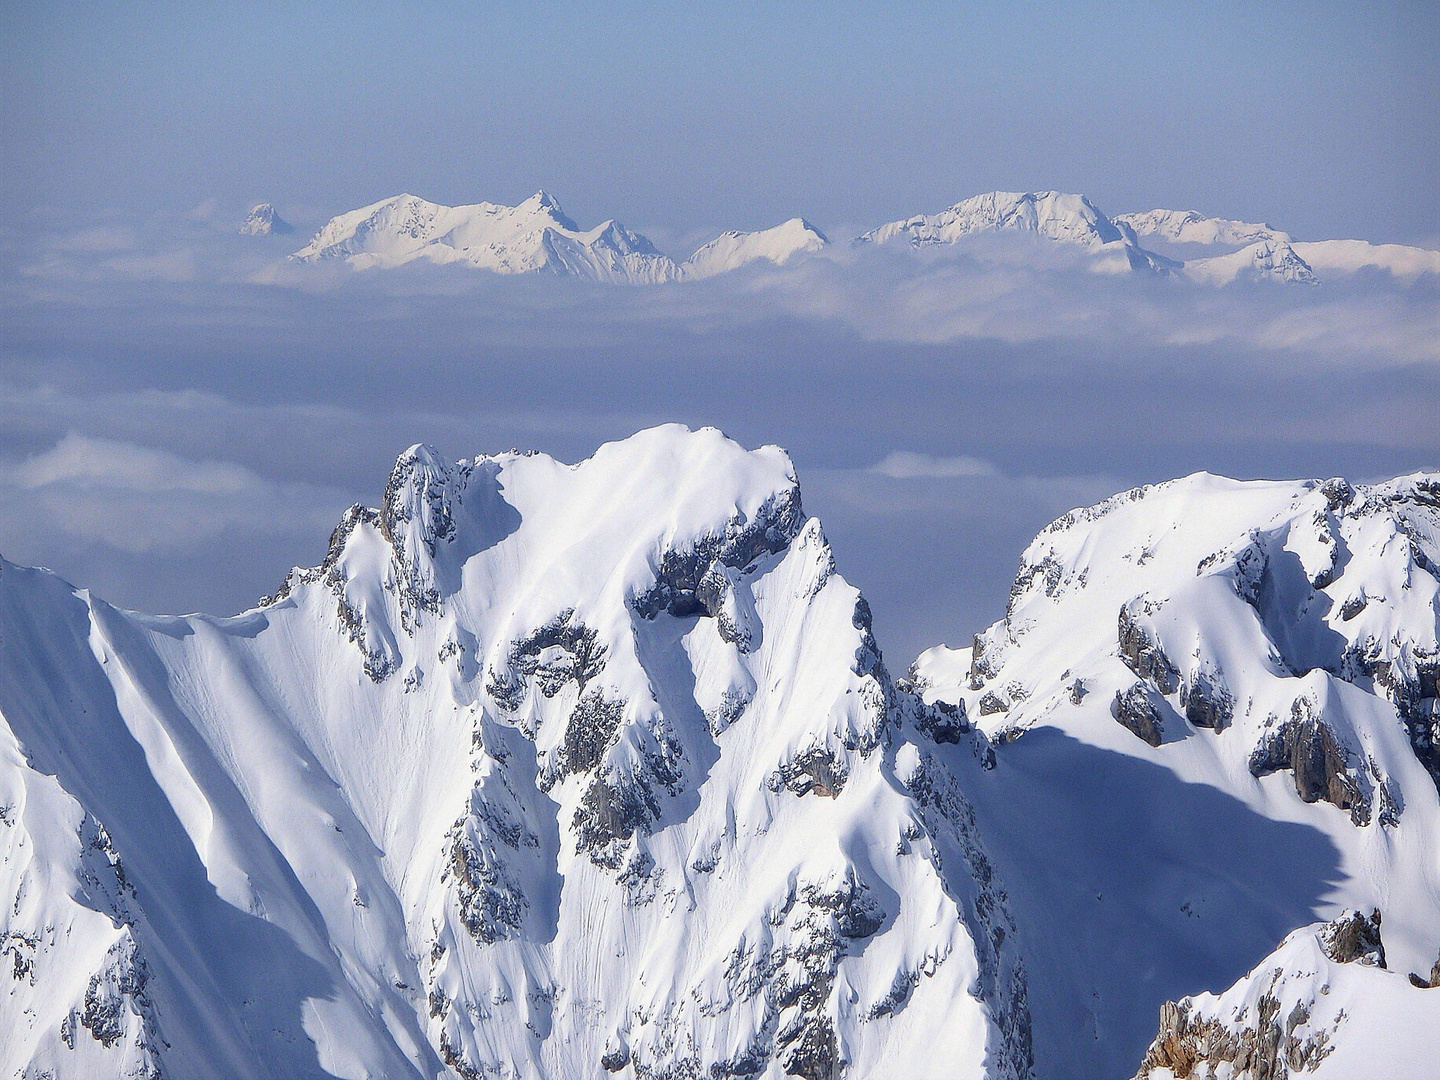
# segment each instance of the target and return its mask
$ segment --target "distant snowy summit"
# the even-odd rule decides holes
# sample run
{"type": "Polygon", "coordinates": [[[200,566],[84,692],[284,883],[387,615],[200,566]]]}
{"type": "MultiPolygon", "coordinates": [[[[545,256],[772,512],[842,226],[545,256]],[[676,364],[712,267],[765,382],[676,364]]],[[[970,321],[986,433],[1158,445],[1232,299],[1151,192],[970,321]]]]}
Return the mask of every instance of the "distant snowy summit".
{"type": "MultiPolygon", "coordinates": [[[[967,198],[938,213],[916,215],[884,224],[857,237],[853,246],[963,251],[984,261],[999,258],[1026,266],[1046,259],[1047,243],[1093,273],[1137,273],[1217,286],[1261,282],[1315,285],[1324,277],[1375,272],[1408,282],[1423,274],[1440,274],[1440,251],[1354,240],[1297,241],[1274,226],[1163,208],[1108,217],[1086,195],[1054,191],[994,192],[967,198]]],[[[725,231],[681,262],[658,250],[649,239],[611,219],[585,231],[566,215],[556,200],[542,190],[515,207],[485,202],[451,207],[404,194],[334,217],[292,259],[306,263],[340,260],[357,269],[388,268],[416,261],[466,265],[505,274],[551,274],[604,282],[648,284],[705,279],[755,265],[787,267],[804,258],[827,255],[833,247],[822,231],[800,216],[763,231],[725,231]]],[[[256,207],[242,232],[279,232],[283,223],[267,203],[256,207]]]]}
{"type": "Polygon", "coordinates": [[[767,261],[777,265],[785,265],[796,257],[820,252],[830,245],[827,237],[805,219],[796,217],[772,228],[753,232],[728,231],[699,248],[683,265],[684,277],[699,279],[727,272],[758,261],[767,261]]]}
{"type": "Polygon", "coordinates": [[[243,235],[256,236],[289,234],[295,231],[292,225],[280,216],[273,205],[267,202],[253,206],[238,231],[243,235]]]}
{"type": "Polygon", "coordinates": [[[800,252],[817,250],[827,244],[822,234],[799,218],[759,233],[727,233],[701,248],[682,265],[658,250],[649,239],[612,219],[585,231],[566,215],[557,201],[543,190],[516,206],[487,203],[450,207],[405,194],[332,218],[293,259],[304,262],[342,260],[359,269],[396,266],[420,260],[441,264],[465,264],[503,274],[554,274],[594,281],[647,284],[710,276],[759,260],[783,264],[800,252]]]}
{"type": "Polygon", "coordinates": [[[1181,265],[1145,250],[1111,221],[1086,196],[1052,191],[1019,193],[996,191],[968,198],[937,214],[916,216],[883,225],[857,238],[857,244],[907,242],[913,247],[954,244],[975,234],[1002,232],[1029,233],[1058,243],[1077,246],[1100,256],[1094,268],[1103,271],[1123,272],[1131,269],[1169,275],[1181,265]]]}
{"type": "Polygon", "coordinates": [[[656,283],[675,279],[679,268],[646,239],[611,219],[589,230],[581,230],[546,192],[542,191],[514,207],[484,202],[451,208],[405,193],[333,218],[292,259],[307,262],[342,260],[357,268],[392,267],[420,260],[441,264],[461,263],[506,274],[542,273],[561,274],[590,280],[656,283]]]}
{"type": "Polygon", "coordinates": [[[1238,280],[1270,280],[1314,284],[1323,276],[1349,276],[1363,271],[1382,272],[1408,282],[1423,274],[1440,274],[1440,251],[1397,244],[1374,244],[1358,239],[1337,239],[1303,242],[1268,224],[1204,216],[1197,211],[1156,210],[1116,216],[1115,222],[1151,247],[1171,257],[1183,257],[1187,277],[1222,285],[1238,280]]]}

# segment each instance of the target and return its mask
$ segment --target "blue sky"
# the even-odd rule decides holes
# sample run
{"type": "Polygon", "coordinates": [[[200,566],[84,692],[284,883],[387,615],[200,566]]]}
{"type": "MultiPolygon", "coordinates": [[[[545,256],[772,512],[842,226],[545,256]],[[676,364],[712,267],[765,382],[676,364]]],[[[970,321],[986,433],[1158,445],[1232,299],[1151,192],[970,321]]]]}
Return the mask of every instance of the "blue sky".
{"type": "Polygon", "coordinates": [[[315,219],[407,189],[438,201],[517,200],[543,186],[582,221],[613,215],[657,234],[762,226],[800,212],[829,227],[871,225],[994,188],[1082,190],[1112,214],[1161,204],[1244,218],[1267,217],[1301,238],[1349,236],[1417,243],[1440,237],[1440,55],[1440,9],[1431,3],[730,5],[612,4],[218,5],[4,4],[0,9],[4,215],[32,209],[186,209],[213,197],[231,205],[265,198],[315,219]]]}

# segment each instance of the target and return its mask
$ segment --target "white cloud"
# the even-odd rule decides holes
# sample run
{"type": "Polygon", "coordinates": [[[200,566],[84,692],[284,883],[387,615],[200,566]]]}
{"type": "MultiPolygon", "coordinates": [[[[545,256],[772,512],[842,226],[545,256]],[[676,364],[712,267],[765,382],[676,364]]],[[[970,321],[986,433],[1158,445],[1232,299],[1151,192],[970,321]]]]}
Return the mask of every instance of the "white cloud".
{"type": "Polygon", "coordinates": [[[201,493],[244,492],[263,482],[253,472],[237,465],[213,461],[190,461],[168,452],[107,439],[70,434],[46,451],[33,456],[9,471],[16,484],[29,490],[57,485],[142,492],[185,491],[201,493]]]}
{"type": "Polygon", "coordinates": [[[71,434],[48,449],[17,464],[0,467],[0,544],[24,551],[58,533],[84,545],[137,554],[187,554],[218,540],[228,547],[245,544],[244,538],[299,534],[312,537],[325,534],[347,502],[340,492],[314,485],[274,482],[242,466],[223,461],[187,459],[172,453],[125,442],[71,434]]]}
{"type": "Polygon", "coordinates": [[[938,457],[910,451],[893,451],[882,460],[871,467],[869,472],[895,479],[982,477],[999,475],[994,465],[982,459],[967,456],[947,457],[938,457]]]}

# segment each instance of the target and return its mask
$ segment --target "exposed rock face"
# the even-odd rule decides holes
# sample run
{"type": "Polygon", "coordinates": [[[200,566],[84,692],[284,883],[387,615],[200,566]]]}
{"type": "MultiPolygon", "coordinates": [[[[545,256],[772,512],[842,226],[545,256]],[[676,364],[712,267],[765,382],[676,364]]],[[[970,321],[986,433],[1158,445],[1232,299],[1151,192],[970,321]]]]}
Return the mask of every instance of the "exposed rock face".
{"type": "Polygon", "coordinates": [[[1319,933],[1321,947],[1327,957],[1338,963],[1358,963],[1381,968],[1386,968],[1385,951],[1381,935],[1381,913],[1376,908],[1368,917],[1357,911],[1348,912],[1327,924],[1319,933]]]}
{"type": "Polygon", "coordinates": [[[1178,690],[1180,674],[1156,639],[1153,632],[1143,619],[1147,606],[1142,598],[1121,607],[1118,623],[1118,640],[1119,656],[1136,675],[1151,682],[1163,696],[1171,694],[1178,690]]]}
{"type": "Polygon", "coordinates": [[[1267,733],[1250,756],[1250,770],[1257,778],[1282,769],[1291,769],[1297,793],[1307,804],[1322,800],[1349,812],[1356,825],[1368,824],[1371,813],[1370,780],[1351,765],[1351,756],[1309,698],[1302,697],[1293,702],[1290,719],[1267,733]]]}
{"type": "Polygon", "coordinates": [[[1411,972],[1409,978],[1411,983],[1419,989],[1431,989],[1440,987],[1440,957],[1437,957],[1427,978],[1411,972]]]}
{"type": "Polygon", "coordinates": [[[1261,996],[1252,1022],[1236,1030],[1219,1021],[1193,1015],[1187,1003],[1166,1002],[1160,1012],[1160,1031],[1144,1058],[1134,1080],[1151,1080],[1156,1070],[1166,1070],[1177,1080],[1216,1080],[1222,1076],[1235,1080],[1285,1080],[1293,1074],[1308,1072],[1325,1059],[1331,1051],[1327,1032],[1306,1036],[1300,1033],[1310,1018],[1309,1010],[1298,1004],[1282,1017],[1280,1002],[1272,995],[1261,996]]]}
{"type": "Polygon", "coordinates": [[[1117,691],[1111,707],[1112,714],[1118,722],[1154,748],[1160,746],[1164,737],[1162,715],[1163,699],[1157,699],[1151,689],[1143,683],[1135,683],[1124,691],[1117,691]]]}
{"type": "Polygon", "coordinates": [[[1201,670],[1182,689],[1182,702],[1186,719],[1197,728],[1206,728],[1219,732],[1230,726],[1233,720],[1235,704],[1233,697],[1218,677],[1201,670]]]}
{"type": "Polygon", "coordinates": [[[1384,971],[1385,951],[1380,932],[1381,916],[1377,909],[1367,916],[1353,909],[1331,921],[1298,931],[1255,971],[1218,998],[1210,994],[1163,1004],[1158,1033],[1143,1059],[1135,1080],[1188,1080],[1281,1080],[1313,1071],[1335,1052],[1340,1031],[1350,1021],[1346,1007],[1326,1000],[1352,978],[1345,966],[1384,971]],[[1326,972],[1326,962],[1338,966],[1326,972]]]}

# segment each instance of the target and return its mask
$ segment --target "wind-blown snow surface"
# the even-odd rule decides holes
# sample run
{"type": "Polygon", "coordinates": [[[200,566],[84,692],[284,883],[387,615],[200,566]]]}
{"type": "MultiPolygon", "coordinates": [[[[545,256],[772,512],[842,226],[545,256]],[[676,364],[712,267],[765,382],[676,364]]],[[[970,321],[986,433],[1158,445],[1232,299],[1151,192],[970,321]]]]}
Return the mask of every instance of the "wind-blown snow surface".
{"type": "MultiPolygon", "coordinates": [[[[1440,761],[1436,701],[1440,661],[1440,476],[1420,474],[1381,484],[1236,482],[1202,474],[1125,493],[1060,518],[1025,551],[1006,615],[965,650],[930,649],[911,672],[926,699],[960,705],[997,743],[998,768],[967,792],[1007,885],[1029,978],[1039,1076],[1127,1076],[1155,1031],[1155,1000],[1224,988],[1253,967],[1255,978],[1234,993],[1266,994],[1272,968],[1285,971],[1287,1016],[1304,987],[1322,993],[1292,950],[1259,962],[1292,929],[1345,908],[1380,909],[1390,965],[1383,991],[1408,1003],[1391,1020],[1381,1008],[1359,1012],[1330,1036],[1337,1047],[1356,1035],[1373,1053],[1369,1070],[1328,1075],[1407,1075],[1440,1052],[1440,993],[1410,987],[1404,972],[1429,972],[1440,948],[1440,761]],[[1430,1018],[1419,1030],[1408,1019],[1417,1009],[1430,1018]]],[[[1323,1001],[1305,1001],[1307,1010],[1335,1019],[1323,1001]]],[[[1198,1008],[1232,1023],[1228,1009],[1198,1008]]]]}
{"type": "Polygon", "coordinates": [[[351,509],[319,568],[294,571],[276,596],[238,618],[145,616],[119,611],[47,573],[0,562],[0,691],[4,942],[15,976],[0,1004],[0,1065],[7,1075],[224,1077],[331,1076],[668,1076],[1026,1076],[1030,1052],[1025,981],[1002,891],[962,791],[986,757],[984,740],[889,682],[859,593],[838,576],[818,521],[805,518],[789,458],[773,446],[748,453],[715,431],[663,427],[605,447],[576,467],[539,455],[510,454],[447,465],[422,446],[400,456],[379,510],[351,509]],[[933,757],[936,732],[965,750],[947,767],[933,757]]]}

